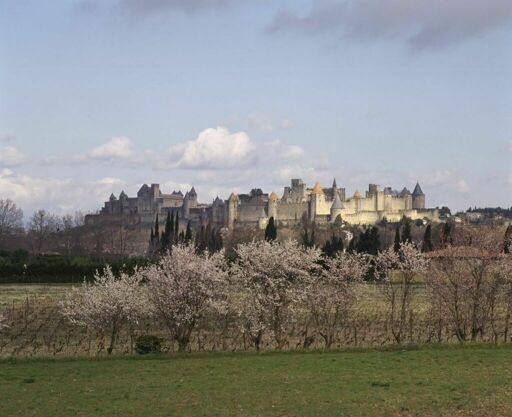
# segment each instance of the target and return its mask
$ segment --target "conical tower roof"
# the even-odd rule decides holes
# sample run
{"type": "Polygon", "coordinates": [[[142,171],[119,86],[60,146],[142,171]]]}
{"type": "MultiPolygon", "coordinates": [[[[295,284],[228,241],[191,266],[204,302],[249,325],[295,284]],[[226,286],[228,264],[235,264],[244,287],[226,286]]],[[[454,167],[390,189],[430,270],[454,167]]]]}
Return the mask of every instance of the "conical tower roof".
{"type": "Polygon", "coordinates": [[[313,189],[312,188],[312,193],[315,194],[324,194],[323,190],[319,182],[316,182],[316,183],[313,189]]]}
{"type": "Polygon", "coordinates": [[[336,189],[337,187],[337,183],[335,178],[334,178],[332,186],[333,189],[336,189]]]}
{"type": "Polygon", "coordinates": [[[233,200],[238,200],[237,194],[233,192],[232,192],[229,197],[228,200],[232,201],[233,200]]]}
{"type": "Polygon", "coordinates": [[[400,196],[403,197],[409,195],[411,195],[410,191],[405,187],[404,187],[400,193],[400,196]]]}
{"type": "Polygon", "coordinates": [[[270,202],[271,201],[275,201],[279,200],[279,199],[278,195],[274,192],[272,191],[269,197],[270,202]]]}
{"type": "Polygon", "coordinates": [[[357,189],[354,194],[354,198],[361,198],[361,195],[359,191],[357,189]]]}
{"type": "Polygon", "coordinates": [[[417,182],[412,194],[413,196],[417,196],[424,195],[424,194],[419,184],[419,182],[417,182]]]}
{"type": "Polygon", "coordinates": [[[344,209],[344,206],[337,192],[336,194],[333,203],[331,207],[331,210],[344,209]]]}

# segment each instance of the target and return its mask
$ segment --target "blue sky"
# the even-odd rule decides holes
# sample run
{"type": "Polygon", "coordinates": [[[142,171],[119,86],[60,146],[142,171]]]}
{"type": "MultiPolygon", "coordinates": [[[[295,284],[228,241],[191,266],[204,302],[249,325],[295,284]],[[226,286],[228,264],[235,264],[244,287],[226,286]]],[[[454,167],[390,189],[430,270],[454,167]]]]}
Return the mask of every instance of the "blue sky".
{"type": "Polygon", "coordinates": [[[457,210],[473,206],[512,206],[512,3],[504,0],[292,0],[148,0],[60,1],[0,0],[0,198],[12,198],[29,214],[37,207],[61,212],[97,209],[111,192],[134,194],[142,183],[160,182],[165,192],[196,186],[201,202],[257,187],[280,193],[291,177],[301,177],[312,185],[317,180],[328,186],[333,178],[350,193],[366,189],[368,183],[412,188],[419,179],[430,206],[447,205],[457,210]]]}

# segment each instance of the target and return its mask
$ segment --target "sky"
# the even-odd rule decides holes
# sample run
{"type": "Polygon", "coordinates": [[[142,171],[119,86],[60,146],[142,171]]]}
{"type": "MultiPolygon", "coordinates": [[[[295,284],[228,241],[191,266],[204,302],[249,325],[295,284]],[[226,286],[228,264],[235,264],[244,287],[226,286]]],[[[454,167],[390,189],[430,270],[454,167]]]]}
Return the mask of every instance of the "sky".
{"type": "Polygon", "coordinates": [[[324,187],[332,184],[333,177],[349,194],[367,189],[368,183],[412,189],[419,180],[429,207],[446,205],[455,210],[476,206],[512,207],[512,2],[506,0],[243,0],[0,0],[0,199],[12,198],[28,215],[41,208],[60,213],[98,210],[110,194],[124,191],[133,196],[143,183],[160,183],[164,193],[196,187],[201,203],[256,188],[280,194],[291,178],[301,178],[311,186],[318,180],[324,187]]]}

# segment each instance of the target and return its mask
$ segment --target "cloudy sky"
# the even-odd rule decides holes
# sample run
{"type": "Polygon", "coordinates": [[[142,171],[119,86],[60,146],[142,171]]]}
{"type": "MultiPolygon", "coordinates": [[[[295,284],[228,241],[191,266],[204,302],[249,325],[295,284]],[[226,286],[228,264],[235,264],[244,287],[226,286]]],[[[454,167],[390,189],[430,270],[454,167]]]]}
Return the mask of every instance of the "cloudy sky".
{"type": "Polygon", "coordinates": [[[350,193],[366,189],[368,183],[412,188],[419,179],[430,206],[447,205],[457,210],[473,206],[512,206],[512,2],[507,0],[0,0],[0,198],[12,198],[29,214],[39,207],[61,212],[98,209],[111,192],[134,194],[142,183],[160,183],[165,192],[195,186],[202,202],[257,187],[280,192],[293,176],[329,185],[333,178],[350,193]]]}

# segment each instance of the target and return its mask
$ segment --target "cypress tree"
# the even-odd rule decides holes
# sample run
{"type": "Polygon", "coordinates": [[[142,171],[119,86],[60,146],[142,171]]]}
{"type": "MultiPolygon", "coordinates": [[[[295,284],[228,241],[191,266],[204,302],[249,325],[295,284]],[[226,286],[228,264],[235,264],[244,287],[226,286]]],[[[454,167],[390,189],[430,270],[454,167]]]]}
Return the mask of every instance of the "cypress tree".
{"type": "Polygon", "coordinates": [[[325,255],[326,256],[331,257],[333,256],[333,252],[330,240],[327,240],[322,250],[322,251],[325,255]]]}
{"type": "Polygon", "coordinates": [[[171,244],[171,223],[170,212],[168,212],[167,215],[164,232],[162,234],[161,242],[161,246],[162,250],[166,250],[170,248],[171,244]]]}
{"type": "Polygon", "coordinates": [[[204,246],[207,251],[212,252],[212,231],[210,223],[208,223],[205,228],[204,233],[204,246]]]}
{"type": "Polygon", "coordinates": [[[432,231],[431,224],[428,224],[426,228],[425,232],[421,249],[422,252],[430,252],[433,250],[432,235],[432,231]]]}
{"type": "Polygon", "coordinates": [[[157,252],[159,249],[160,239],[159,224],[159,220],[158,213],[157,213],[155,221],[154,229],[153,242],[152,248],[153,252],[157,252]]]}
{"type": "Polygon", "coordinates": [[[190,219],[187,224],[187,226],[185,236],[185,243],[188,244],[192,241],[192,235],[191,224],[190,219]]]}
{"type": "Polygon", "coordinates": [[[441,234],[441,247],[445,248],[448,244],[452,244],[453,242],[451,234],[452,234],[452,228],[450,223],[446,222],[445,224],[444,222],[443,228],[441,234]]]}
{"type": "Polygon", "coordinates": [[[378,227],[372,226],[369,232],[369,238],[368,253],[373,255],[377,255],[380,249],[380,239],[378,227]]]}
{"type": "Polygon", "coordinates": [[[174,241],[178,241],[179,229],[179,212],[176,212],[175,222],[174,231],[174,241]]]}
{"type": "Polygon", "coordinates": [[[223,246],[223,241],[222,236],[219,229],[218,231],[217,229],[216,234],[216,247],[217,251],[222,250],[223,246]]]}
{"type": "Polygon", "coordinates": [[[159,217],[157,212],[156,216],[154,230],[154,234],[155,238],[158,238],[160,236],[159,227],[159,217]]]}
{"type": "Polygon", "coordinates": [[[412,242],[411,233],[411,224],[409,219],[405,217],[404,218],[404,225],[402,235],[402,243],[410,243],[412,242]]]}
{"type": "Polygon", "coordinates": [[[395,252],[398,252],[400,249],[401,238],[400,237],[400,228],[399,224],[396,228],[394,242],[393,248],[395,252]]]}
{"type": "Polygon", "coordinates": [[[276,240],[277,236],[277,231],[274,220],[274,216],[270,217],[270,218],[265,230],[265,240],[268,241],[272,241],[276,240]]]}

